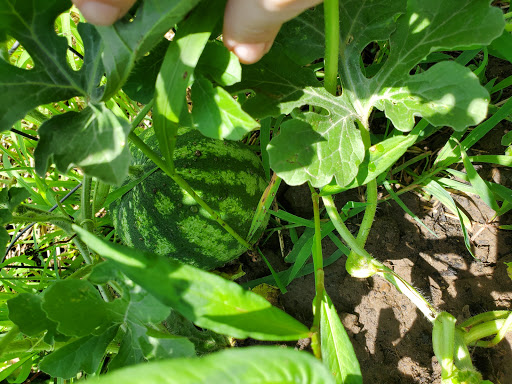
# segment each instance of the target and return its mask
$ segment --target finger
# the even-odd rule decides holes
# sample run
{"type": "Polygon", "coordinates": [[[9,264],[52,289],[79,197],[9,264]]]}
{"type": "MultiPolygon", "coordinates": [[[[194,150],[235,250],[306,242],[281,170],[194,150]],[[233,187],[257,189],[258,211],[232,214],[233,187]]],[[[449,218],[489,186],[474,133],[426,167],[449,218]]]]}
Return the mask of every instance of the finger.
{"type": "Polygon", "coordinates": [[[91,23],[97,25],[110,25],[126,14],[133,5],[136,0],[72,0],[75,5],[79,8],[86,20],[91,23]]]}
{"type": "Polygon", "coordinates": [[[283,23],[293,18],[308,8],[322,2],[322,0],[229,0],[227,4],[225,13],[223,37],[225,46],[235,53],[239,58],[242,63],[249,64],[256,62],[265,54],[269,51],[278,32],[283,23]]]}

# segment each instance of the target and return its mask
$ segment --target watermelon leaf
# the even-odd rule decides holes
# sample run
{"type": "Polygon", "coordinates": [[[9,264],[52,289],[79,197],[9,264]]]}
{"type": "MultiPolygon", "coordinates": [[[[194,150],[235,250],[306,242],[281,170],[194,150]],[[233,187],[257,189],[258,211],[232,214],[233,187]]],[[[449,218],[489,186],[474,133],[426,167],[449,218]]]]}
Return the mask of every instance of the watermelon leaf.
{"type": "Polygon", "coordinates": [[[66,58],[68,44],[66,38],[57,36],[54,29],[54,20],[71,6],[70,2],[65,0],[28,1],[0,0],[0,41],[4,41],[7,35],[12,36],[20,42],[33,59],[34,68],[28,70],[15,67],[4,60],[0,60],[0,130],[8,129],[28,112],[40,105],[68,99],[75,96],[84,96],[89,99],[98,101],[103,91],[99,86],[104,67],[101,62],[101,51],[102,45],[99,35],[91,25],[82,24],[78,27],[84,43],[85,54],[83,67],[78,71],[74,71],[68,64],[66,58]]]}
{"type": "Polygon", "coordinates": [[[131,127],[128,121],[118,117],[102,103],[98,105],[91,105],[80,112],[70,112],[56,116],[42,124],[39,129],[40,139],[35,152],[36,170],[39,175],[44,176],[50,163],[54,163],[61,172],[66,173],[74,166],[80,167],[89,175],[94,176],[106,183],[119,185],[127,176],[131,157],[126,143],[131,127]]]}
{"type": "Polygon", "coordinates": [[[43,301],[41,297],[37,295],[28,293],[20,293],[19,295],[7,301],[7,306],[9,310],[9,319],[18,326],[21,332],[28,336],[36,336],[48,329],[56,329],[56,323],[49,319],[45,311],[43,311],[42,306],[43,301]]]}
{"type": "Polygon", "coordinates": [[[272,305],[259,295],[246,291],[237,284],[191,266],[185,265],[167,258],[125,247],[98,238],[81,228],[75,225],[74,229],[80,238],[84,241],[97,253],[115,263],[118,268],[132,280],[143,287],[164,304],[175,309],[198,326],[223,334],[239,338],[252,338],[262,340],[295,340],[309,336],[309,330],[301,323],[272,305]]]}
{"type": "Polygon", "coordinates": [[[57,330],[68,336],[84,337],[93,334],[97,335],[104,332],[107,326],[110,326],[111,317],[107,309],[107,303],[103,300],[94,286],[87,281],[70,279],[59,281],[50,286],[45,292],[43,297],[42,308],[47,315],[49,319],[57,323],[57,330]]]}
{"type": "Polygon", "coordinates": [[[81,371],[91,374],[95,373],[98,369],[103,359],[108,346],[116,336],[119,326],[112,326],[99,335],[87,335],[62,347],[43,358],[39,365],[39,368],[53,377],[57,377],[67,379],[74,377],[81,371]]]}
{"type": "Polygon", "coordinates": [[[200,0],[167,0],[163,2],[159,0],[147,0],[141,3],[132,21],[126,18],[117,22],[112,26],[106,26],[96,27],[104,43],[103,60],[108,80],[103,100],[108,100],[121,88],[128,78],[137,60],[141,58],[161,41],[162,37],[168,30],[180,21],[198,4],[200,0]]]}
{"type": "MultiPolygon", "coordinates": [[[[313,57],[299,49],[297,62],[287,58],[279,44],[258,64],[243,67],[243,81],[229,89],[233,92],[252,90],[257,94],[244,104],[244,109],[257,118],[289,113],[295,108],[309,106],[314,112],[294,111],[295,121],[284,124],[280,135],[271,141],[269,151],[271,168],[290,185],[299,185],[309,180],[315,187],[323,187],[334,179],[339,186],[348,186],[355,178],[365,155],[358,124],[369,130],[369,117],[374,108],[382,110],[398,130],[407,132],[412,129],[415,117],[422,116],[432,125],[446,125],[460,131],[483,120],[486,116],[489,94],[469,69],[452,62],[442,62],[417,75],[410,75],[410,71],[429,53],[442,50],[452,50],[467,46],[488,44],[502,33],[504,26],[503,14],[498,8],[490,7],[489,0],[478,0],[468,3],[464,0],[424,2],[413,0],[408,1],[372,0],[367,1],[350,0],[340,2],[340,34],[341,44],[339,68],[343,92],[339,97],[332,96],[322,89],[312,70],[296,63],[307,63],[313,57]],[[372,78],[367,78],[360,66],[361,53],[369,43],[389,40],[390,51],[387,60],[372,78]]],[[[309,47],[320,46],[326,38],[307,21],[313,16],[307,13],[284,28],[282,35],[289,41],[309,47]]]]}
{"type": "Polygon", "coordinates": [[[288,349],[272,347],[252,347],[248,348],[227,350],[212,354],[200,359],[175,359],[141,365],[120,370],[105,376],[88,380],[92,384],[137,384],[143,382],[147,384],[179,384],[212,383],[235,384],[255,383],[264,384],[286,384],[290,383],[301,384],[334,384],[334,380],[326,368],[317,360],[307,353],[288,349]]]}

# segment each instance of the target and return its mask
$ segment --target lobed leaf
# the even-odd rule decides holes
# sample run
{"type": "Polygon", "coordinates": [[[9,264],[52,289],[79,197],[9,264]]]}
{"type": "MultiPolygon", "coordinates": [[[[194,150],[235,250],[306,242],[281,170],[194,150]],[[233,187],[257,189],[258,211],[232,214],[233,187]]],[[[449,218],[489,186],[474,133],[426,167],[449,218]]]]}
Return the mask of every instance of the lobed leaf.
{"type": "Polygon", "coordinates": [[[235,283],[188,265],[163,257],[114,244],[98,238],[77,226],[72,226],[78,235],[96,252],[115,263],[116,267],[163,303],[175,309],[198,326],[223,334],[239,338],[251,338],[266,340],[295,340],[306,337],[309,333],[307,327],[275,307],[258,295],[245,290],[235,283]]]}
{"type": "Polygon", "coordinates": [[[42,306],[43,301],[41,297],[37,295],[28,293],[20,293],[19,295],[7,301],[7,305],[9,312],[9,319],[18,326],[21,332],[28,336],[36,336],[48,329],[55,329],[57,324],[48,318],[46,312],[43,311],[42,306]]]}
{"type": "Polygon", "coordinates": [[[40,140],[35,151],[36,170],[39,175],[44,176],[49,165],[53,162],[61,172],[66,173],[74,166],[80,167],[89,175],[94,176],[106,183],[119,185],[126,178],[131,157],[126,143],[131,127],[128,121],[118,117],[103,104],[92,105],[80,112],[70,112],[56,116],[42,124],[39,130],[40,140]]]}
{"type": "MultiPolygon", "coordinates": [[[[364,148],[356,123],[369,130],[369,118],[374,107],[383,110],[397,129],[407,132],[412,129],[416,117],[420,116],[434,126],[447,125],[459,131],[480,122],[486,117],[489,94],[471,71],[453,62],[442,62],[419,74],[411,75],[411,70],[430,53],[442,50],[453,50],[468,46],[489,44],[502,33],[504,22],[502,12],[497,8],[490,7],[490,0],[458,1],[378,0],[347,0],[340,3],[340,45],[339,69],[343,93],[338,98],[322,91],[311,69],[301,67],[288,58],[282,51],[291,52],[279,44],[258,64],[243,68],[243,82],[232,87],[232,91],[253,90],[257,95],[244,103],[244,109],[258,118],[289,113],[295,108],[309,107],[314,113],[294,112],[294,120],[283,125],[281,134],[272,140],[269,147],[270,165],[290,185],[298,185],[308,181],[315,187],[322,187],[334,180],[339,187],[355,187],[368,181],[367,175],[358,175],[358,171],[367,173],[364,148]],[[389,41],[389,56],[373,77],[368,78],[361,66],[361,53],[367,45],[376,41],[389,41]]],[[[279,40],[282,45],[311,47],[317,56],[325,39],[319,28],[322,12],[317,8],[304,14],[284,27],[279,40]]],[[[314,57],[300,48],[294,58],[299,64],[310,63],[314,57]]],[[[378,172],[372,171],[371,179],[378,176],[378,172]]]]}
{"type": "Polygon", "coordinates": [[[250,348],[234,349],[212,354],[200,359],[176,359],[142,365],[117,371],[99,378],[90,379],[90,384],[137,384],[143,382],[147,384],[186,384],[209,383],[240,384],[333,384],[334,380],[331,375],[321,363],[312,356],[306,353],[288,349],[272,347],[254,347],[250,348]]]}
{"type": "Polygon", "coordinates": [[[70,2],[65,0],[50,0],[46,1],[30,0],[24,1],[0,0],[0,41],[4,41],[8,35],[18,40],[30,55],[34,63],[34,67],[28,70],[15,67],[4,60],[0,60],[0,130],[8,129],[28,112],[40,105],[63,100],[80,95],[96,100],[100,98],[103,91],[98,85],[103,74],[103,66],[101,62],[101,45],[100,37],[91,25],[81,24],[78,29],[83,38],[85,53],[83,67],[78,71],[74,71],[66,61],[66,57],[68,46],[66,38],[57,36],[54,30],[54,20],[71,6],[70,2]]]}
{"type": "Polygon", "coordinates": [[[43,358],[39,364],[39,368],[53,377],[68,379],[75,377],[81,371],[91,374],[95,373],[98,369],[103,360],[107,348],[114,338],[118,330],[118,326],[113,326],[108,329],[99,335],[87,335],[62,347],[43,358]]]}
{"type": "Polygon", "coordinates": [[[68,336],[84,337],[93,334],[103,333],[109,324],[111,319],[107,309],[107,304],[101,297],[96,289],[91,283],[81,280],[68,280],[57,281],[45,291],[42,304],[42,308],[47,315],[49,319],[57,323],[57,330],[68,336]]]}

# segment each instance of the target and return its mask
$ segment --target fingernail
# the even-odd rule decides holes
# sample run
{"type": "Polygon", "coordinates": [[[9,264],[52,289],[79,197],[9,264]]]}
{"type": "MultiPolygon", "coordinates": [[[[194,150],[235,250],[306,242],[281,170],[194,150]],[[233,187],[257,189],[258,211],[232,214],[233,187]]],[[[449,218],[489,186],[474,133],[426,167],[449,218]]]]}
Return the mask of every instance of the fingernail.
{"type": "Polygon", "coordinates": [[[98,2],[94,1],[86,1],[80,8],[81,11],[86,20],[91,23],[97,25],[110,25],[117,21],[120,15],[120,9],[115,7],[108,4],[98,2]]]}
{"type": "Polygon", "coordinates": [[[239,44],[234,47],[233,51],[242,63],[247,64],[252,64],[260,60],[266,52],[266,43],[259,43],[255,44],[239,44]]]}

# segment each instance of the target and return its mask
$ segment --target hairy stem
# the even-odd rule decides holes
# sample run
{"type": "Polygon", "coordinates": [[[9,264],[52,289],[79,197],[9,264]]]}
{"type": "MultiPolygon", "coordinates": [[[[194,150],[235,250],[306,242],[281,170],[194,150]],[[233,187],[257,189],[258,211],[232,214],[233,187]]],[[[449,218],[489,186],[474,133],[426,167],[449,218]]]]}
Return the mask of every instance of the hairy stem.
{"type": "MultiPolygon", "coordinates": [[[[377,183],[376,179],[375,179],[367,183],[366,192],[366,202],[367,204],[363,219],[357,236],[357,241],[360,246],[364,248],[367,239],[372,227],[377,207],[378,200],[377,183]]],[[[370,133],[368,129],[362,123],[358,122],[359,127],[362,137],[365,148],[365,151],[369,151],[371,146],[370,133]]]]}
{"type": "Polygon", "coordinates": [[[313,259],[315,275],[315,298],[313,302],[313,306],[314,318],[311,330],[313,335],[312,338],[312,348],[314,353],[317,358],[321,359],[321,353],[320,338],[319,334],[320,330],[321,312],[321,304],[325,289],[324,282],[323,259],[322,253],[320,212],[319,207],[319,195],[312,186],[308,183],[311,192],[314,214],[315,232],[313,250],[313,259]]]}
{"type": "Polygon", "coordinates": [[[324,71],[325,73],[324,86],[331,94],[336,95],[337,91],[338,65],[338,60],[340,45],[340,30],[339,7],[339,0],[325,0],[324,3],[325,27],[325,43],[326,45],[324,61],[324,71]]]}
{"type": "Polygon", "coordinates": [[[405,280],[398,275],[393,271],[371,256],[358,242],[353,236],[341,218],[330,195],[322,198],[328,214],[335,227],[342,238],[357,258],[359,262],[358,264],[368,272],[367,277],[377,273],[394,285],[399,291],[407,296],[430,321],[434,321],[437,316],[437,312],[423,296],[405,280]]]}
{"type": "Polygon", "coordinates": [[[235,231],[212,209],[201,199],[184,179],[179,175],[175,173],[163,159],[138,137],[135,133],[131,132],[129,138],[132,142],[135,145],[150,159],[159,167],[175,182],[185,191],[206,211],[210,214],[210,216],[230,234],[242,245],[248,249],[254,249],[251,245],[235,231]]]}
{"type": "Polygon", "coordinates": [[[90,176],[85,175],[82,182],[81,205],[82,210],[81,215],[81,219],[84,223],[84,228],[91,232],[93,231],[94,227],[92,220],[93,215],[93,211],[91,202],[92,180],[90,176]]]}

